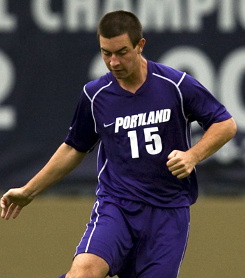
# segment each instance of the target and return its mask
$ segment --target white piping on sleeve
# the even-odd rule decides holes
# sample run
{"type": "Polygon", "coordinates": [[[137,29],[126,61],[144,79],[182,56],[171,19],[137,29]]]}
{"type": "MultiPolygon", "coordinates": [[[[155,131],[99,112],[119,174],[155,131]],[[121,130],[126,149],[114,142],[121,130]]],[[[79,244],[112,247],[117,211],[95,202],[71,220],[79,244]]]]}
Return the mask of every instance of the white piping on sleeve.
{"type": "Polygon", "coordinates": [[[100,88],[95,94],[92,99],[91,99],[86,90],[86,84],[83,89],[83,90],[86,96],[87,96],[91,103],[91,109],[92,115],[94,122],[94,127],[96,134],[97,132],[97,128],[96,121],[94,115],[94,113],[93,104],[96,97],[104,88],[109,87],[112,83],[112,81],[110,82],[106,85],[100,88]]]}
{"type": "Polygon", "coordinates": [[[88,98],[90,101],[91,103],[92,101],[92,100],[88,94],[86,90],[86,85],[84,85],[83,90],[85,94],[88,98]]]}
{"type": "Polygon", "coordinates": [[[97,134],[97,128],[96,121],[94,115],[94,101],[96,97],[104,88],[108,87],[112,84],[112,80],[110,83],[100,88],[95,94],[92,99],[91,104],[91,108],[93,119],[94,119],[95,131],[97,134]]]}
{"type": "Polygon", "coordinates": [[[184,72],[182,76],[177,85],[179,87],[186,75],[186,72],[184,72]]]}

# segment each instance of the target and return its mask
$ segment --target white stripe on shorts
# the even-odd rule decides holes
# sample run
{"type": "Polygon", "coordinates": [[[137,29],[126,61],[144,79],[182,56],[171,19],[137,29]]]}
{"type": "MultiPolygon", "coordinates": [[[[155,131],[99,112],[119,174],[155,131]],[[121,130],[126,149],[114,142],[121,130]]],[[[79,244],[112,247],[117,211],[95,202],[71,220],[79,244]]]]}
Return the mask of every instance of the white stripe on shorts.
{"type": "Polygon", "coordinates": [[[96,228],[98,220],[99,220],[99,212],[98,214],[99,201],[97,200],[95,204],[95,212],[97,216],[95,222],[94,221],[94,226],[92,231],[90,235],[85,249],[85,253],[89,252],[88,251],[89,246],[91,241],[91,239],[96,228]]]}
{"type": "Polygon", "coordinates": [[[188,228],[186,236],[186,240],[184,248],[182,255],[182,256],[179,267],[178,271],[177,276],[176,278],[179,276],[180,268],[183,261],[187,246],[187,244],[189,236],[190,226],[190,222],[188,225],[188,228]]]}

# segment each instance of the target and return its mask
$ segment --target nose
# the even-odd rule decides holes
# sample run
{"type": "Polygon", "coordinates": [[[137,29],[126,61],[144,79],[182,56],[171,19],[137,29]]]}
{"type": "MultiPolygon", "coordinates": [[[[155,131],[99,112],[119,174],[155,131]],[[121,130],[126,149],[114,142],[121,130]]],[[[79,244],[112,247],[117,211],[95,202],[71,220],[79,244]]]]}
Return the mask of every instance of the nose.
{"type": "Polygon", "coordinates": [[[110,62],[110,66],[113,67],[117,67],[120,63],[117,56],[113,54],[111,57],[110,62]]]}

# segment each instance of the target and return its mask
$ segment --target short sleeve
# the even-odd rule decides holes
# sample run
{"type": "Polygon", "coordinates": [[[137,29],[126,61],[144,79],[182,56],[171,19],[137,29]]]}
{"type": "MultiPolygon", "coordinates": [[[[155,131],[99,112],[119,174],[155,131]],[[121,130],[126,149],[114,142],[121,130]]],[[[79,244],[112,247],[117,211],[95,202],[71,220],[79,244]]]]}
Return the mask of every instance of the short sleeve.
{"type": "Polygon", "coordinates": [[[94,122],[91,109],[91,101],[84,92],[82,92],[75,112],[71,125],[69,129],[69,132],[65,140],[65,143],[73,147],[78,151],[83,152],[90,152],[99,140],[99,135],[95,131],[94,122]]]}
{"type": "Polygon", "coordinates": [[[183,98],[184,111],[186,116],[190,122],[197,121],[202,128],[206,130],[214,123],[220,122],[231,118],[230,113],[226,110],[225,106],[220,103],[205,87],[192,77],[187,74],[179,87],[181,94],[183,98]]]}

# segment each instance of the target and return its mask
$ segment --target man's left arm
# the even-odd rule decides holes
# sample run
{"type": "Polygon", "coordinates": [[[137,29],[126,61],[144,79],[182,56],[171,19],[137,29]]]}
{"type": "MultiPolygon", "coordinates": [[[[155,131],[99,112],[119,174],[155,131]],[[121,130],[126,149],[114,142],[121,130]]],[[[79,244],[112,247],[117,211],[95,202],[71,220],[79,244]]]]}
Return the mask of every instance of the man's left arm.
{"type": "Polygon", "coordinates": [[[212,124],[207,130],[204,134],[202,138],[192,147],[187,151],[174,150],[169,154],[168,159],[167,165],[170,172],[179,179],[187,177],[193,170],[196,165],[213,154],[217,151],[230,140],[234,137],[237,131],[237,127],[235,122],[233,118],[220,122],[212,124]]]}

